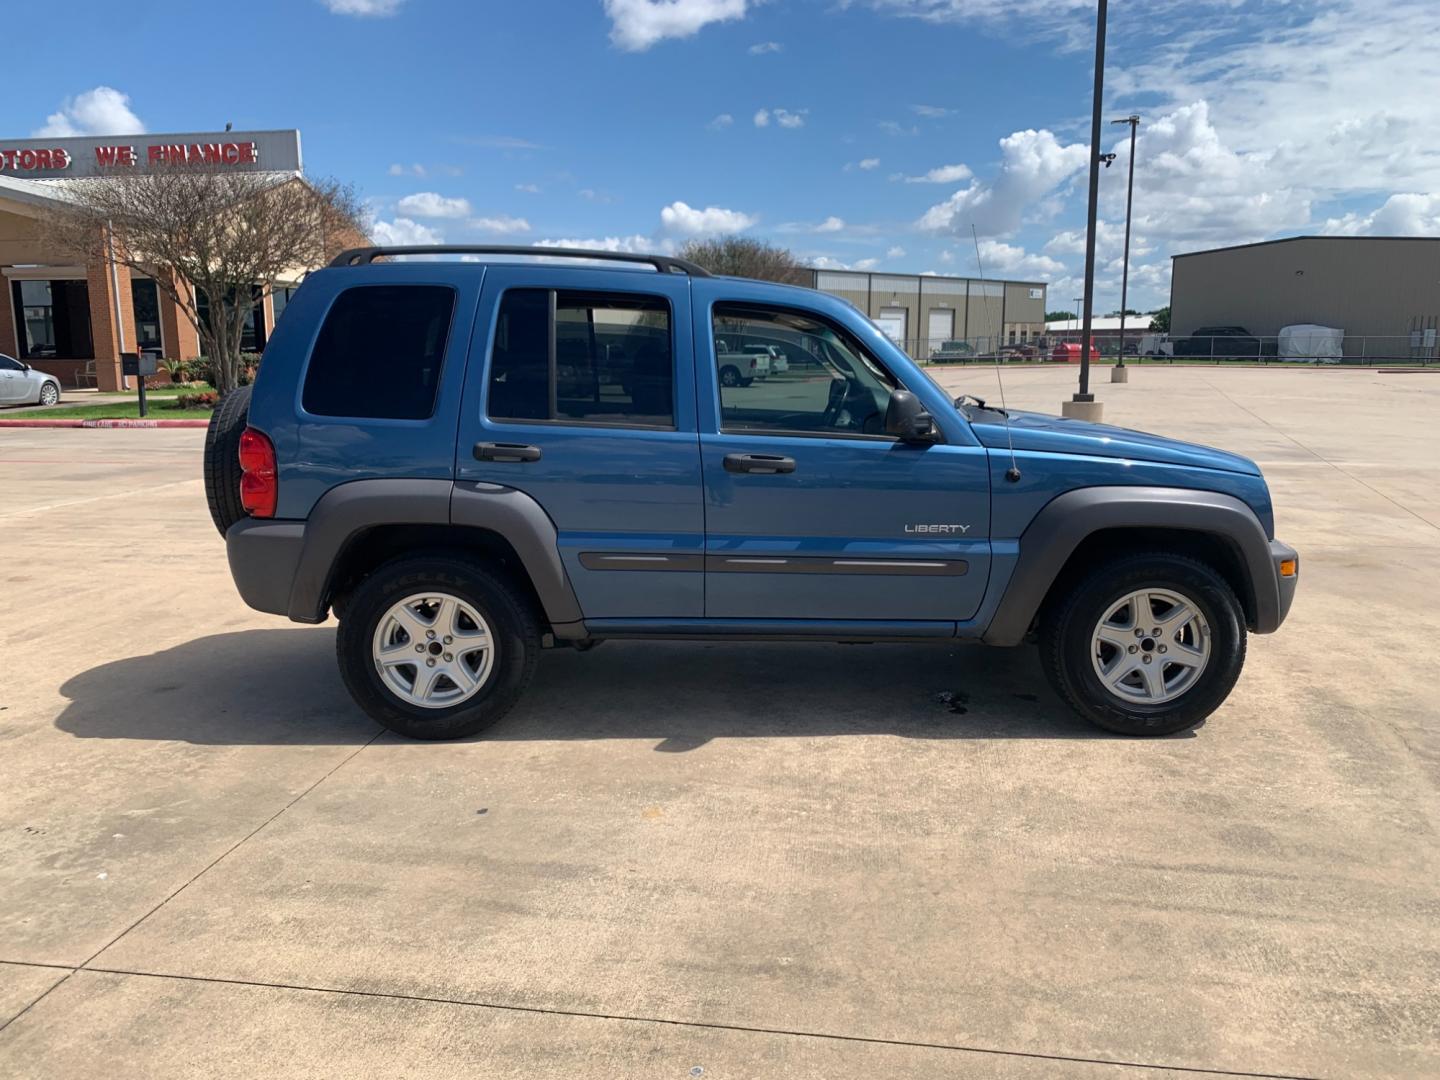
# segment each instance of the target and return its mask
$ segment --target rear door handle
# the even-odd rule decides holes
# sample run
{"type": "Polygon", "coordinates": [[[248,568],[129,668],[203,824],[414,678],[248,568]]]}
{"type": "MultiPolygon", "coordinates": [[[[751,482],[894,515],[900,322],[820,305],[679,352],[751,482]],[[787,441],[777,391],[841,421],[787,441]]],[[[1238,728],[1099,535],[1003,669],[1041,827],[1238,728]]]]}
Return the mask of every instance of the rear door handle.
{"type": "Polygon", "coordinates": [[[532,445],[513,443],[499,443],[481,442],[474,445],[473,454],[476,460],[513,463],[532,462],[541,460],[542,452],[540,448],[532,445]]]}
{"type": "Polygon", "coordinates": [[[796,466],[794,459],[786,456],[770,454],[750,453],[734,453],[725,455],[723,465],[726,471],[736,473],[771,474],[794,473],[796,466]]]}

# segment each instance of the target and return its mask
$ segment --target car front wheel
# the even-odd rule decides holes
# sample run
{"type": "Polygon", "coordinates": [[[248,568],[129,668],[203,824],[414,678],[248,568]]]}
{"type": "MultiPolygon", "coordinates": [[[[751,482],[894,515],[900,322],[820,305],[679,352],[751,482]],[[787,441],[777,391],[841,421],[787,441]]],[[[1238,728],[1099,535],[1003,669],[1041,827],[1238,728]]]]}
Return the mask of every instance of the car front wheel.
{"type": "Polygon", "coordinates": [[[60,395],[58,387],[53,383],[47,381],[41,385],[39,396],[39,404],[46,406],[52,406],[58,403],[60,399],[60,395]]]}
{"type": "Polygon", "coordinates": [[[1098,566],[1052,605],[1041,625],[1041,650],[1046,673],[1058,693],[1083,717],[1108,730],[1130,735],[1165,735],[1196,726],[1224,702],[1241,673],[1247,648],[1243,608],[1226,580],[1209,565],[1187,557],[1154,553],[1123,557],[1098,566]]]}

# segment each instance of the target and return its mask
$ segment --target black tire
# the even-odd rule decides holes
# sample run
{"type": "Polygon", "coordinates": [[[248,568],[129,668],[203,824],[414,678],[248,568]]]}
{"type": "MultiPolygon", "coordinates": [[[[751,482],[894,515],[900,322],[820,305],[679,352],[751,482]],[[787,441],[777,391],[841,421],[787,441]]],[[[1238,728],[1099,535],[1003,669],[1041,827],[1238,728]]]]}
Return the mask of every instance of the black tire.
{"type": "Polygon", "coordinates": [[[739,381],[739,386],[743,388],[748,388],[753,384],[754,380],[753,378],[744,378],[739,381]]]}
{"type": "Polygon", "coordinates": [[[223,398],[213,412],[207,430],[204,448],[203,469],[206,496],[212,520],[223,537],[231,525],[247,516],[240,499],[241,470],[238,455],[240,438],[248,423],[248,411],[251,395],[251,386],[235,388],[223,398]]]}
{"type": "Polygon", "coordinates": [[[741,385],[741,381],[739,369],[733,365],[727,365],[720,370],[720,382],[722,387],[733,387],[741,385]]]}
{"type": "Polygon", "coordinates": [[[1155,552],[1120,557],[1095,568],[1050,606],[1041,624],[1040,643],[1042,663],[1051,684],[1079,715],[1103,728],[1120,734],[1151,736],[1172,734],[1199,724],[1224,702],[1238,679],[1244,664],[1247,642],[1243,608],[1226,580],[1209,565],[1190,558],[1155,552]],[[1174,591],[1194,603],[1209,626],[1211,655],[1193,685],[1168,702],[1149,704],[1125,700],[1102,683],[1091,654],[1093,632],[1110,607],[1130,592],[1146,587],[1174,591]]]}
{"type": "Polygon", "coordinates": [[[530,603],[506,579],[473,562],[449,555],[407,557],[385,564],[369,575],[349,596],[335,641],[341,677],[356,703],[371,717],[391,731],[414,739],[437,740],[464,738],[492,726],[513,706],[533,678],[540,649],[540,627],[530,603]],[[414,592],[446,592],[474,606],[491,628],[495,656],[489,678],[472,697],[449,708],[428,708],[408,702],[387,687],[373,662],[372,645],[379,622],[392,606],[414,592]]]}

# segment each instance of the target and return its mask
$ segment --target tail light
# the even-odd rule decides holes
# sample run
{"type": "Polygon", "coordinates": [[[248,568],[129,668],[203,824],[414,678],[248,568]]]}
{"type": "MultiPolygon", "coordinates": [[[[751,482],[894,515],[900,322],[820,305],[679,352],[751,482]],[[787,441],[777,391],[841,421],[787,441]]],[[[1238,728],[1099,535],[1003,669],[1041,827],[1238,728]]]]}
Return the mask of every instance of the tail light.
{"type": "Polygon", "coordinates": [[[252,427],[247,427],[241,436],[239,444],[239,461],[242,471],[240,497],[243,508],[253,518],[274,518],[278,497],[278,481],[274,446],[266,434],[252,427]]]}

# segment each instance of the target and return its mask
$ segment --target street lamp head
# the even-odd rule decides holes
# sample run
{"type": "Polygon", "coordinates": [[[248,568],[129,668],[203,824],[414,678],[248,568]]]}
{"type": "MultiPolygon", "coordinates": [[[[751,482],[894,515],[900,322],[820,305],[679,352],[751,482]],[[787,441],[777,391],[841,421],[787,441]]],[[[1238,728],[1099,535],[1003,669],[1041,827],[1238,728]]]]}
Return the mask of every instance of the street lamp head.
{"type": "Polygon", "coordinates": [[[1133,114],[1125,118],[1113,120],[1110,122],[1113,124],[1128,124],[1135,125],[1140,122],[1140,116],[1133,114]]]}

